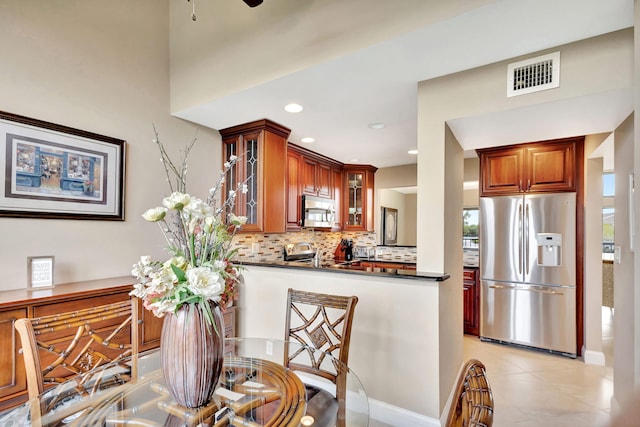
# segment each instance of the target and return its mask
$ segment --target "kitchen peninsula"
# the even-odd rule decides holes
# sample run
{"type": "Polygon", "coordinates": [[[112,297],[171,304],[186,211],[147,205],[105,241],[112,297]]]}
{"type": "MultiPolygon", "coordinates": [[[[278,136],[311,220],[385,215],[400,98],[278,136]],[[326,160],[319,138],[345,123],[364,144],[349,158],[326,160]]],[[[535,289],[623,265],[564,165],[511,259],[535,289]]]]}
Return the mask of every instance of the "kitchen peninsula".
{"type": "Polygon", "coordinates": [[[357,269],[333,264],[314,268],[312,263],[288,263],[280,260],[266,263],[251,263],[243,273],[244,279],[237,306],[239,337],[283,337],[287,288],[341,295],[356,295],[359,299],[354,316],[350,350],[349,365],[362,381],[368,395],[372,414],[393,413],[395,417],[410,417],[404,420],[393,418],[401,425],[412,425],[409,420],[416,421],[415,416],[437,418],[442,410],[437,404],[438,398],[438,349],[445,337],[441,336],[443,304],[442,295],[452,292],[448,289],[456,284],[448,280],[449,274],[423,273],[409,270],[393,269],[357,269]]]}

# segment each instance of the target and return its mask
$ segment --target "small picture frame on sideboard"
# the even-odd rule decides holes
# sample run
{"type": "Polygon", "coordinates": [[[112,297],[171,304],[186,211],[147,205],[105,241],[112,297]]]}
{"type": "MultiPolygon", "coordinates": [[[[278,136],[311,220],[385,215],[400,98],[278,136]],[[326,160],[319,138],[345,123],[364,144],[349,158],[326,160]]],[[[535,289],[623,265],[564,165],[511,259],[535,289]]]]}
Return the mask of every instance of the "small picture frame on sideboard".
{"type": "Polygon", "coordinates": [[[54,256],[32,256],[27,258],[28,278],[28,285],[27,289],[32,290],[54,288],[54,256]]]}

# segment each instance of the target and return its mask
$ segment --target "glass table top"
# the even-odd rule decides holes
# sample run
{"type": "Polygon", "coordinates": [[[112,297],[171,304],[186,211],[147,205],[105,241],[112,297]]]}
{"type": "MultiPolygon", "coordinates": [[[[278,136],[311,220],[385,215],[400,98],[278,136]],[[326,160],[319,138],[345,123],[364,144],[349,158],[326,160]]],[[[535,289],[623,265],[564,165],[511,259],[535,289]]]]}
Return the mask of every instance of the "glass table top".
{"type": "Polygon", "coordinates": [[[325,391],[336,397],[336,385],[328,379],[285,367],[285,355],[298,354],[297,358],[320,361],[324,369],[339,373],[345,385],[344,399],[336,403],[340,415],[329,425],[344,426],[367,426],[369,419],[368,400],[363,386],[354,372],[327,353],[291,342],[260,338],[233,338],[225,340],[224,368],[212,399],[203,407],[191,409],[180,406],[171,397],[166,387],[160,366],[160,353],[157,349],[143,353],[122,364],[108,364],[47,390],[37,398],[0,415],[0,425],[5,426],[174,426],[313,426],[322,415],[307,413],[307,387],[325,391]],[[77,392],[76,381],[82,382],[84,388],[92,391],[83,395],[77,392]]]}

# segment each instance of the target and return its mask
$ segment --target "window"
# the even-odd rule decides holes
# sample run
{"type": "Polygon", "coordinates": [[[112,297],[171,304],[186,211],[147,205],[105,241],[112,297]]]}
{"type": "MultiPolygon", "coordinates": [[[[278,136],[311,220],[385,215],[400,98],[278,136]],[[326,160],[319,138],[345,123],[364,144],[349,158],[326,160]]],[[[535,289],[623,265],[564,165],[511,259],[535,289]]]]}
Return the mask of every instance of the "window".
{"type": "Polygon", "coordinates": [[[463,248],[478,248],[479,242],[478,236],[479,216],[479,208],[464,208],[463,211],[463,248]]]}
{"type": "Polygon", "coordinates": [[[615,174],[613,173],[604,173],[603,176],[603,197],[613,197],[615,194],[615,174]]]}

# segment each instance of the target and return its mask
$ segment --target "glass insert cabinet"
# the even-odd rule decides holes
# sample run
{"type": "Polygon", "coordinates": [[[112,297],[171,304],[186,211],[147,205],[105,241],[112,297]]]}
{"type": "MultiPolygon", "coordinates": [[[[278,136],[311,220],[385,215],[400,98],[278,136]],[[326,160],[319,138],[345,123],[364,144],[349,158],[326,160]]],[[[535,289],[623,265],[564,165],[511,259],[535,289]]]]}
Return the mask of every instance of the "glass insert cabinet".
{"type": "Polygon", "coordinates": [[[345,201],[345,219],[344,230],[356,231],[369,231],[373,230],[374,218],[373,201],[374,203],[374,175],[377,168],[367,165],[345,165],[344,172],[347,190],[345,193],[346,200],[345,201]]]}
{"type": "Polygon", "coordinates": [[[223,152],[223,161],[227,161],[232,154],[241,158],[229,172],[225,178],[223,194],[227,197],[230,190],[236,190],[239,184],[246,184],[247,193],[237,192],[235,205],[229,210],[240,216],[246,216],[248,220],[241,230],[251,232],[285,232],[285,217],[284,212],[286,188],[285,176],[287,157],[287,140],[290,130],[274,122],[264,119],[220,130],[223,152]]]}

